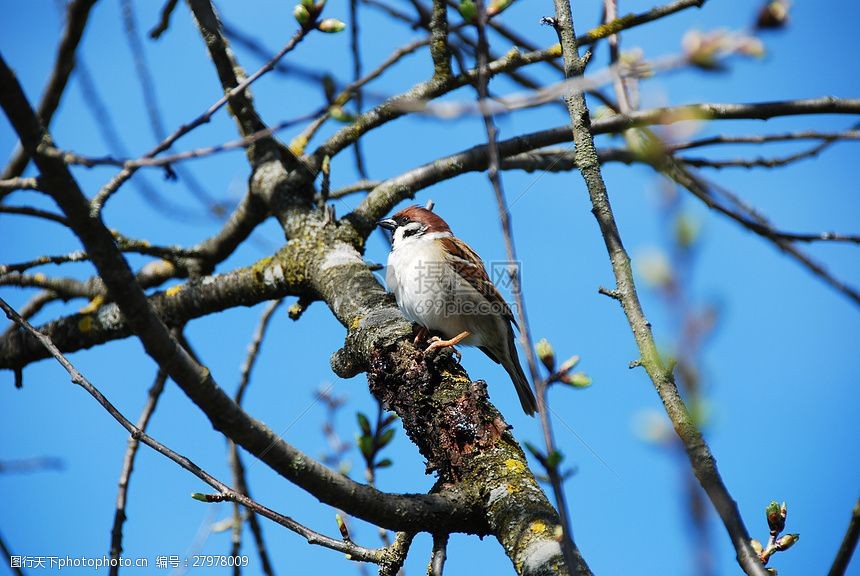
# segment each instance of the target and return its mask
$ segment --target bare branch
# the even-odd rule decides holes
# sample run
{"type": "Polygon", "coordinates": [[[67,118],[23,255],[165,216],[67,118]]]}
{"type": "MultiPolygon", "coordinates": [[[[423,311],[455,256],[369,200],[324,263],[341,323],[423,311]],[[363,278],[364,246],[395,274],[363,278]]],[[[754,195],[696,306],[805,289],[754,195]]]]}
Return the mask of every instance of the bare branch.
{"type": "Polygon", "coordinates": [[[848,528],[829,572],[827,576],[841,576],[845,573],[854,551],[860,538],[860,499],[854,506],[848,528]]]}
{"type": "MultiPolygon", "coordinates": [[[[684,444],[694,472],[720,515],[734,545],[739,563],[745,572],[751,576],[766,576],[766,572],[751,546],[749,534],[738,511],[737,506],[725,487],[709,448],[688,411],[676,387],[671,370],[665,367],[655,344],[650,326],[644,314],[636,290],[629,258],[620,237],[601,172],[590,126],[590,116],[583,94],[577,93],[567,98],[574,141],[576,145],[577,163],[587,186],[595,215],[603,237],[616,279],[616,289],[640,352],[640,360],[654,384],[678,435],[684,444]]],[[[569,0],[554,0],[556,18],[551,22],[559,36],[565,64],[565,77],[581,76],[583,69],[573,25],[569,0]]]]}
{"type": "Polygon", "coordinates": [[[31,109],[13,73],[0,56],[0,103],[40,170],[52,184],[50,192],[64,212],[70,224],[83,243],[129,328],[139,337],[145,349],[209,418],[215,427],[293,482],[316,495],[320,499],[376,524],[396,529],[420,528],[429,524],[479,530],[482,523],[474,517],[474,511],[455,495],[386,495],[331,471],[286,443],[264,425],[248,416],[218,387],[210,371],[196,363],[171,335],[168,328],[150,305],[123,257],[116,247],[112,235],[99,218],[91,215],[88,202],[65,165],[38,152],[41,142],[51,146],[51,138],[31,109]]]}
{"type": "Polygon", "coordinates": [[[449,535],[447,534],[433,534],[433,548],[431,558],[428,567],[428,576],[442,576],[447,554],[447,546],[449,535]]]}
{"type": "MultiPolygon", "coordinates": [[[[134,466],[135,459],[139,446],[139,439],[132,434],[129,438],[119,481],[119,487],[115,507],[115,512],[111,535],[109,554],[111,559],[120,559],[122,552],[123,526],[127,517],[125,513],[128,496],[129,485],[134,466]]],[[[147,401],[135,427],[142,432],[146,430],[150,419],[157,405],[167,379],[167,374],[160,368],[148,393],[147,401]]],[[[119,572],[119,562],[110,566],[109,575],[116,576],[119,572]]]]}
{"type": "MultiPolygon", "coordinates": [[[[97,0],[74,0],[68,6],[66,13],[66,25],[58,47],[55,63],[37,110],[38,116],[46,126],[50,125],[53,116],[59,105],[67,84],[75,65],[76,53],[88,21],[90,11],[97,0]]],[[[5,180],[22,175],[30,159],[24,148],[19,147],[4,170],[1,178],[5,180]]],[[[0,190],[0,198],[4,192],[0,190]]]]}
{"type": "Polygon", "coordinates": [[[15,177],[11,178],[0,180],[0,195],[6,195],[9,193],[19,190],[40,190],[40,184],[38,178],[30,178],[15,177]]]}
{"type": "Polygon", "coordinates": [[[5,540],[0,535],[0,552],[9,564],[11,571],[17,576],[24,576],[24,573],[20,566],[18,566],[12,560],[13,555],[8,546],[5,540]]]}
{"type": "Polygon", "coordinates": [[[209,501],[236,501],[251,510],[301,535],[310,543],[324,546],[350,555],[356,560],[372,562],[379,562],[383,551],[365,548],[352,543],[327,537],[304,526],[290,518],[273,511],[230,488],[206,472],[188,459],[155,440],[125,418],[105,396],[80,373],[54,345],[48,337],[40,333],[14,311],[1,297],[0,306],[9,318],[28,331],[44,345],[70,375],[73,383],[79,385],[88,393],[119,423],[136,439],[178,464],[218,491],[218,496],[205,499],[209,501]]]}
{"type": "Polygon", "coordinates": [[[67,221],[63,216],[45,210],[24,206],[16,206],[0,205],[0,213],[14,214],[31,216],[58,223],[67,226],[67,221]]]}
{"type": "MultiPolygon", "coordinates": [[[[306,31],[300,28],[280,51],[272,59],[250,76],[239,82],[233,75],[229,57],[226,64],[222,64],[220,69],[230,68],[229,76],[233,77],[234,81],[231,85],[228,77],[225,81],[226,93],[204,112],[193,120],[181,126],[145,155],[144,158],[152,158],[171,147],[179,138],[205,123],[222,107],[229,102],[233,102],[256,80],[273,69],[276,63],[294,48],[306,36],[306,31]]],[[[108,198],[126,181],[135,173],[135,168],[125,168],[101,189],[92,202],[94,212],[100,212],[108,198]]],[[[210,26],[209,30],[218,30],[217,19],[211,6],[204,0],[193,0],[199,11],[198,19],[203,18],[201,26],[210,26]]],[[[223,47],[227,44],[222,35],[213,33],[212,48],[213,53],[217,48],[222,47],[216,54],[223,54],[223,47]]],[[[261,121],[257,122],[252,119],[247,119],[248,134],[265,129],[261,121]]],[[[216,61],[223,62],[224,58],[220,58],[216,61]]]]}
{"type": "Polygon", "coordinates": [[[167,0],[167,1],[162,8],[159,22],[149,33],[150,38],[157,39],[169,28],[170,18],[179,0],[167,0]]]}

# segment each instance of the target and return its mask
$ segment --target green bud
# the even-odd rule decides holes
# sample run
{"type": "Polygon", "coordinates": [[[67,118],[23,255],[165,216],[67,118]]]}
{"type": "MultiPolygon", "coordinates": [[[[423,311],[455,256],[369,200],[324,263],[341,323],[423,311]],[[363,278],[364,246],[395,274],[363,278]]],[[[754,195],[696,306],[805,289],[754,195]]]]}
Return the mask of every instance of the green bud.
{"type": "Polygon", "coordinates": [[[579,355],[574,355],[565,361],[559,368],[559,372],[563,373],[567,373],[572,369],[579,363],[581,359],[579,355]]]}
{"type": "Polygon", "coordinates": [[[509,7],[513,2],[513,0],[492,0],[489,5],[487,9],[487,16],[494,16],[500,13],[509,7]]]}
{"type": "Polygon", "coordinates": [[[350,539],[348,528],[341,514],[337,513],[336,518],[337,525],[343,539],[346,540],[350,539]]]}
{"type": "Polygon", "coordinates": [[[346,27],[345,23],[337,19],[333,18],[328,18],[321,21],[316,28],[322,32],[329,33],[337,33],[343,31],[346,27]]]}
{"type": "Polygon", "coordinates": [[[580,388],[584,388],[590,386],[592,383],[592,379],[582,372],[577,372],[577,373],[566,375],[562,377],[562,382],[563,382],[573,387],[580,388]]]}
{"type": "Polygon", "coordinates": [[[776,545],[779,550],[787,550],[796,543],[799,539],[799,534],[785,534],[776,541],[776,545]]]}
{"type": "Polygon", "coordinates": [[[785,518],[782,514],[780,504],[775,501],[771,501],[769,505],[766,508],[766,515],[769,528],[772,533],[781,533],[785,526],[785,518]]]}
{"type": "Polygon", "coordinates": [[[302,4],[299,4],[295,6],[293,13],[296,20],[300,25],[304,27],[309,24],[312,20],[312,16],[308,9],[302,4]]]}
{"type": "Polygon", "coordinates": [[[757,555],[761,555],[762,551],[763,551],[763,547],[760,541],[756,539],[751,539],[750,544],[753,549],[757,555]]]}
{"type": "Polygon", "coordinates": [[[555,357],[553,348],[549,342],[545,338],[538,341],[535,347],[537,355],[543,364],[550,373],[554,372],[555,368],[555,357]]]}
{"type": "Polygon", "coordinates": [[[201,493],[192,493],[191,497],[196,500],[203,502],[207,502],[208,504],[209,500],[208,495],[201,493]]]}
{"type": "Polygon", "coordinates": [[[458,9],[461,15],[465,21],[470,23],[475,21],[477,17],[477,8],[472,0],[461,0],[458,9]]]}
{"type": "Polygon", "coordinates": [[[350,123],[354,120],[354,116],[345,111],[342,107],[338,106],[331,106],[328,111],[330,116],[334,119],[340,122],[346,123],[350,123]]]}
{"type": "Polygon", "coordinates": [[[675,229],[676,241],[679,247],[686,249],[691,247],[697,239],[699,231],[699,224],[690,215],[682,214],[677,219],[675,223],[675,229]]]}
{"type": "Polygon", "coordinates": [[[387,458],[385,458],[376,463],[374,467],[378,469],[390,467],[393,463],[391,459],[387,458]]]}

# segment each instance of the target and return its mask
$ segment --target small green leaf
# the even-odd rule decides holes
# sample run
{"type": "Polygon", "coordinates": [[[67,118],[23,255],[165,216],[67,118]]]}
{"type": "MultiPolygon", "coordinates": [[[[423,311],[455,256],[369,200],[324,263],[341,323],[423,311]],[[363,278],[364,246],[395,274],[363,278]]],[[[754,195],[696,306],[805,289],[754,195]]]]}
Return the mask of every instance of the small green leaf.
{"type": "Polygon", "coordinates": [[[367,436],[371,435],[371,428],[370,423],[368,418],[365,414],[361,412],[356,413],[358,423],[361,430],[362,434],[367,436]]]}
{"type": "Polygon", "coordinates": [[[378,448],[382,448],[386,446],[392,439],[395,432],[395,428],[391,428],[382,433],[379,438],[378,443],[378,448]]]}
{"type": "Polygon", "coordinates": [[[362,435],[357,437],[357,444],[362,454],[366,460],[370,460],[374,454],[373,437],[368,435],[362,435]]]}
{"type": "Polygon", "coordinates": [[[563,453],[557,450],[553,450],[549,455],[546,460],[547,466],[554,468],[558,466],[564,458],[563,453]]]}
{"type": "Polygon", "coordinates": [[[385,458],[376,463],[374,467],[378,469],[381,468],[385,468],[389,467],[393,464],[392,460],[388,458],[385,458]]]}
{"type": "Polygon", "coordinates": [[[203,502],[209,502],[208,496],[202,493],[198,493],[194,492],[196,493],[192,493],[191,497],[196,500],[203,502]]]}
{"type": "Polygon", "coordinates": [[[537,459],[543,462],[545,458],[542,452],[535,446],[526,440],[523,444],[530,453],[537,459]]]}
{"type": "Polygon", "coordinates": [[[396,421],[399,417],[395,413],[391,413],[383,420],[382,427],[384,428],[396,421]]]}

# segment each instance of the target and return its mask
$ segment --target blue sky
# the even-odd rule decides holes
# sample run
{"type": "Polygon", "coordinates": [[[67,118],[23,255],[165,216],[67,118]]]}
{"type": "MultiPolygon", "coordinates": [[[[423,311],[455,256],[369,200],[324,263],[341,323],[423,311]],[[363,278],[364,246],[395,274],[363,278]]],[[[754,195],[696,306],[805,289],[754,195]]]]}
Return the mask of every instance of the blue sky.
{"type": "MultiPolygon", "coordinates": [[[[860,309],[760,239],[684,196],[684,209],[702,226],[689,297],[719,308],[719,323],[701,358],[710,416],[706,434],[726,483],[754,536],[767,538],[763,509],[771,499],[789,503],[788,531],[802,533],[799,545],[771,561],[783,576],[820,573],[829,568],[860,487],[858,440],[860,309]]],[[[558,443],[576,473],[566,484],[577,542],[596,574],[695,573],[684,499],[686,460],[641,438],[637,423],[662,407],[643,371],[627,369],[637,350],[618,304],[596,292],[614,281],[580,175],[504,173],[533,335],[550,339],[561,359],[576,353],[595,384],[585,391],[552,390],[558,443]]],[[[107,554],[116,487],[128,435],[55,364],[46,360],[26,368],[24,390],[13,389],[11,373],[0,373],[0,461],[42,456],[62,458],[63,470],[0,475],[0,532],[16,554],[100,557],[107,554]]],[[[643,105],[707,102],[751,102],[823,96],[858,97],[860,66],[850,42],[860,7],[835,1],[796,3],[788,31],[763,36],[768,53],[763,59],[735,60],[726,75],[683,71],[646,81],[642,87],[643,105]]],[[[321,430],[326,411],[312,396],[322,386],[350,401],[338,416],[338,432],[349,441],[356,430],[354,412],[376,410],[362,375],[346,382],[330,372],[329,357],[341,344],[345,332],[322,304],[313,304],[297,324],[280,311],[272,325],[245,403],[248,411],[312,456],[327,450],[321,430]]],[[[705,174],[750,202],[785,230],[856,233],[860,202],[856,143],[841,143],[816,158],[777,170],[724,170],[705,174]]],[[[230,533],[208,533],[208,527],[231,514],[228,505],[204,505],[188,496],[207,489],[196,478],[143,447],[132,480],[124,544],[127,558],[228,553],[230,533]]],[[[139,155],[155,145],[116,2],[101,2],[95,6],[81,55],[130,154],[139,155]]],[[[168,132],[215,102],[221,89],[185,7],[180,5],[164,38],[146,44],[159,104],[168,132]]],[[[483,126],[475,117],[446,122],[422,119],[395,122],[369,135],[363,146],[372,178],[384,178],[483,141],[483,126]]],[[[53,2],[0,0],[0,49],[34,102],[51,67],[61,22],[53,2]]],[[[660,181],[645,167],[612,164],[604,173],[622,235],[636,265],[665,241],[666,226],[660,215],[660,181]]],[[[423,190],[416,199],[436,201],[436,211],[490,263],[506,257],[492,192],[483,174],[472,174],[423,190]]],[[[70,355],[75,365],[133,421],[141,411],[156,368],[132,339],[70,355]]],[[[169,383],[150,428],[152,435],[227,482],[225,442],[176,387],[169,383]]],[[[187,334],[221,386],[232,392],[263,305],[199,319],[187,334]]],[[[686,29],[744,29],[753,17],[748,2],[713,2],[623,34],[623,48],[641,47],[648,58],[677,53],[686,29]]],[[[107,205],[107,225],[155,243],[191,245],[218,230],[219,222],[205,218],[184,220],[150,207],[132,185],[107,205]]],[[[258,501],[324,533],[337,534],[334,511],[247,457],[252,492],[258,501]]],[[[76,240],[56,225],[0,214],[0,263],[77,250],[76,240]]],[[[336,552],[312,546],[278,526],[263,522],[277,574],[351,572],[357,569],[336,552]]],[[[291,3],[271,0],[219,2],[225,21],[253,34],[274,53],[294,31],[291,3]]],[[[297,80],[270,74],[252,87],[258,108],[269,123],[304,115],[318,106],[321,90],[297,80]]],[[[75,77],[51,128],[59,146],[92,155],[107,153],[75,77]]],[[[466,350],[462,359],[471,376],[489,381],[491,397],[514,426],[519,440],[540,443],[538,422],[523,416],[506,374],[476,350],[466,350]]],[[[185,166],[217,199],[233,203],[243,194],[249,169],[240,151],[189,162],[185,166]]],[[[433,485],[420,457],[399,428],[389,452],[396,467],[379,472],[381,490],[420,493],[433,485]]],[[[494,573],[509,573],[512,567],[496,541],[453,535],[445,574],[472,574],[476,565],[494,573]]],[[[350,79],[348,35],[312,35],[287,60],[350,79]]],[[[850,117],[822,116],[728,123],[699,128],[699,134],[846,130],[857,120],[850,117]]],[[[417,33],[395,26],[371,9],[363,9],[361,26],[371,34],[362,46],[367,70],[417,33]]],[[[857,247],[828,244],[803,247],[852,286],[860,286],[857,247]]],[[[555,40],[551,31],[536,24],[552,4],[519,1],[503,19],[542,47],[555,40]]],[[[429,57],[422,53],[408,59],[370,89],[376,94],[394,94],[429,75],[429,57]]],[[[547,107],[498,120],[502,138],[567,122],[561,108],[547,107]]],[[[271,221],[217,270],[225,272],[265,256],[284,241],[271,221]]],[[[676,338],[664,302],[640,277],[640,294],[659,343],[667,348],[676,338]]],[[[236,138],[231,119],[223,112],[181,141],[176,149],[186,150],[236,138]]],[[[182,183],[167,182],[155,170],[142,176],[165,197],[199,214],[200,206],[182,183]]],[[[726,532],[711,515],[719,574],[738,574],[726,532]]],[[[722,158],[779,155],[799,147],[777,145],[704,150],[722,158]]],[[[420,534],[406,563],[407,574],[425,573],[431,542],[420,534]]],[[[92,194],[112,176],[114,168],[74,170],[86,193],[92,194]]],[[[336,188],[356,179],[351,152],[333,160],[332,185],[336,188]]],[[[573,4],[580,34],[598,21],[597,3],[573,4]]],[[[156,22],[160,3],[134,3],[144,32],[156,22]]],[[[84,306],[80,301],[51,305],[35,319],[39,323],[84,306]]],[[[16,140],[4,116],[0,123],[0,157],[9,157],[16,140]]],[[[374,528],[355,522],[353,538],[367,546],[380,545],[374,528]]],[[[379,235],[371,236],[365,257],[383,263],[388,249],[379,235]]],[[[84,278],[93,272],[86,263],[38,271],[84,278]]],[[[9,203],[53,207],[36,193],[17,192],[9,203]]],[[[19,308],[32,293],[4,286],[0,295],[19,308]]],[[[250,72],[263,63],[237,46],[238,59],[250,72]]],[[[330,2],[326,15],[347,19],[346,3],[330,2]]],[[[356,450],[348,453],[354,479],[364,477],[356,450]]],[[[621,13],[651,8],[650,2],[621,2],[621,13]]],[[[351,196],[337,205],[340,216],[358,204],[351,196]]],[[[446,99],[471,100],[474,92],[463,89],[446,99]]],[[[606,63],[605,44],[595,54],[597,67],[606,63]]],[[[242,551],[258,566],[248,538],[242,551]]],[[[503,82],[493,86],[501,94],[514,89],[503,82]]],[[[511,45],[493,38],[498,54],[511,45]]],[[[603,136],[597,144],[621,145],[603,136]]],[[[857,560],[848,573],[860,574],[857,560]]]]}

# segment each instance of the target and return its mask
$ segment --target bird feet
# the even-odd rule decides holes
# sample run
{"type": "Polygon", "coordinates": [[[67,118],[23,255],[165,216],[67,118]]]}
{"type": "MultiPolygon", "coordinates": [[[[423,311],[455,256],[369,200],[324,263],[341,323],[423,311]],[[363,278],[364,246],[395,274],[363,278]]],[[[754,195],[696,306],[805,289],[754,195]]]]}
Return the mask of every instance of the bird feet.
{"type": "Polygon", "coordinates": [[[464,331],[450,339],[444,340],[437,336],[433,336],[428,340],[429,344],[424,352],[425,356],[428,355],[439,348],[451,347],[453,353],[456,357],[459,363],[462,354],[453,347],[472,334],[468,331],[464,331]]]}

